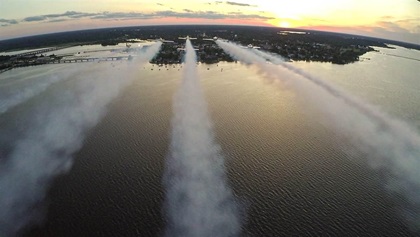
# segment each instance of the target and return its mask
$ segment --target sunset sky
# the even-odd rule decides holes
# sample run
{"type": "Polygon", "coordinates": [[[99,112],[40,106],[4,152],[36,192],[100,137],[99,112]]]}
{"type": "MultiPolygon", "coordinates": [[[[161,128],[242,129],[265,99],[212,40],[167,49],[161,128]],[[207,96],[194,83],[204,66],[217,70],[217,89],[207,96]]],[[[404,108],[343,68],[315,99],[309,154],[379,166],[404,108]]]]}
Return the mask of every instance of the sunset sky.
{"type": "Polygon", "coordinates": [[[156,1],[146,0],[0,0],[0,40],[30,35],[71,30],[125,26],[173,24],[234,24],[257,25],[286,27],[312,29],[365,35],[391,39],[420,44],[420,2],[416,0],[327,0],[320,1],[306,0],[269,0],[242,0],[222,1],[200,0],[160,0],[156,1]]]}

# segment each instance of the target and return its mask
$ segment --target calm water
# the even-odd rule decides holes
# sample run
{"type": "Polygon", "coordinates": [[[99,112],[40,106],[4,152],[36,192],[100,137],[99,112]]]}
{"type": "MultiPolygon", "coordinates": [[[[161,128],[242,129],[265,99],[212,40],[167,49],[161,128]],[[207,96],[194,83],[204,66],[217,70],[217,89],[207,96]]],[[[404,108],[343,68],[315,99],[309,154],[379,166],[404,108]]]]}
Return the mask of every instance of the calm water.
{"type": "MultiPolygon", "coordinates": [[[[316,120],[292,91],[283,89],[282,85],[274,84],[261,79],[255,68],[233,63],[221,63],[217,65],[199,65],[198,68],[219,142],[227,159],[228,173],[231,185],[242,206],[245,220],[243,236],[414,236],[397,213],[400,199],[385,192],[380,174],[368,168],[363,157],[354,157],[344,152],[348,146],[334,131],[316,120]]],[[[172,100],[181,78],[180,66],[159,69],[154,65],[139,66],[135,81],[109,105],[106,115],[97,126],[90,130],[80,150],[74,155],[75,162],[70,172],[57,178],[51,186],[47,198],[46,220],[43,226],[27,230],[26,236],[160,236],[165,225],[162,215],[163,190],[161,183],[165,157],[168,151],[172,100]]],[[[344,66],[321,63],[293,63],[297,66],[346,90],[420,130],[420,84],[418,80],[420,62],[383,54],[388,53],[420,58],[420,52],[400,48],[393,50],[384,49],[364,55],[368,60],[344,66]]],[[[25,84],[29,74],[40,74],[75,67],[62,65],[27,68],[10,71],[0,75],[2,85],[14,88],[25,84]]],[[[60,82],[48,88],[46,92],[0,116],[0,128],[12,133],[9,122],[20,118],[33,104],[48,100],[54,90],[63,90],[66,82],[60,82]]]]}

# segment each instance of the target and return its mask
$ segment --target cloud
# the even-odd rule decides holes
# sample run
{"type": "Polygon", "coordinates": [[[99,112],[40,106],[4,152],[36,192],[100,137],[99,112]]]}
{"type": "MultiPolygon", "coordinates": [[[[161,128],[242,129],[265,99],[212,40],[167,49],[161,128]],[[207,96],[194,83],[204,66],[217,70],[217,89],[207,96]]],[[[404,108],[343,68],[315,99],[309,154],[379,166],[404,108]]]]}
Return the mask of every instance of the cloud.
{"type": "Polygon", "coordinates": [[[50,18],[64,17],[67,16],[77,16],[81,14],[83,15],[84,13],[73,11],[66,11],[65,13],[61,14],[50,14],[44,15],[45,17],[50,18]]]}
{"type": "Polygon", "coordinates": [[[52,20],[47,21],[49,22],[59,22],[68,21],[68,19],[54,19],[52,20]]]}
{"type": "Polygon", "coordinates": [[[231,5],[246,7],[257,7],[257,5],[254,5],[242,3],[227,1],[226,4],[231,5]]]}
{"type": "Polygon", "coordinates": [[[420,17],[416,18],[408,18],[395,21],[398,23],[417,23],[417,25],[420,21],[420,17]]]}
{"type": "Polygon", "coordinates": [[[0,26],[8,26],[13,24],[26,23],[47,23],[68,21],[76,19],[90,19],[95,20],[116,21],[133,20],[137,19],[142,20],[146,20],[168,18],[200,19],[213,20],[233,19],[234,20],[271,20],[276,18],[257,14],[245,14],[237,11],[226,13],[222,13],[214,11],[195,11],[187,9],[183,9],[183,11],[176,11],[172,10],[158,11],[150,13],[134,12],[112,12],[108,11],[95,13],[71,11],[67,11],[63,13],[55,14],[49,14],[33,16],[29,16],[21,20],[11,19],[0,19],[0,26]]]}
{"type": "Polygon", "coordinates": [[[47,17],[45,16],[30,16],[32,17],[27,17],[23,19],[23,21],[30,22],[39,21],[43,21],[47,19],[47,17]]]}
{"type": "Polygon", "coordinates": [[[93,16],[89,17],[92,19],[136,19],[148,19],[153,18],[153,14],[148,14],[132,12],[104,12],[102,13],[98,13],[93,16]]]}
{"type": "Polygon", "coordinates": [[[7,26],[11,25],[18,24],[18,21],[11,19],[13,20],[4,19],[0,18],[0,26],[7,26]]]}
{"type": "Polygon", "coordinates": [[[308,18],[305,20],[312,22],[327,22],[329,21],[324,19],[318,18],[308,18]]]}
{"type": "MultiPolygon", "coordinates": [[[[72,11],[66,11],[65,13],[59,14],[49,14],[36,16],[32,16],[24,18],[23,21],[30,22],[45,21],[50,19],[59,18],[65,17],[70,18],[76,19],[81,18],[93,16],[98,15],[95,13],[88,13],[72,11]]],[[[54,21],[52,20],[48,21],[50,22],[54,21]]]]}
{"type": "Polygon", "coordinates": [[[76,14],[66,15],[61,16],[64,17],[74,18],[73,19],[88,17],[97,15],[95,14],[97,13],[84,13],[80,12],[76,14]]]}
{"type": "Polygon", "coordinates": [[[240,19],[255,19],[268,20],[275,19],[274,17],[270,17],[254,14],[245,14],[238,12],[236,12],[232,14],[225,14],[219,13],[212,11],[208,11],[206,12],[194,12],[194,14],[192,14],[193,18],[197,18],[214,19],[225,19],[229,18],[240,19]]]}
{"type": "Polygon", "coordinates": [[[387,15],[388,16],[382,16],[381,19],[386,20],[390,20],[395,19],[395,17],[387,15]]]}
{"type": "Polygon", "coordinates": [[[418,25],[414,28],[413,33],[418,34],[420,34],[420,25],[418,25]]]}
{"type": "Polygon", "coordinates": [[[207,4],[211,5],[215,4],[213,5],[218,5],[223,4],[236,6],[243,7],[259,7],[256,5],[249,4],[236,2],[230,1],[216,1],[214,2],[208,2],[207,4]]]}
{"type": "Polygon", "coordinates": [[[420,26],[418,26],[411,31],[399,25],[394,22],[381,21],[373,25],[355,26],[351,27],[347,26],[335,26],[319,24],[306,27],[300,27],[303,29],[308,29],[335,32],[362,35],[387,39],[397,40],[398,41],[412,43],[416,44],[420,44],[420,26]]]}
{"type": "Polygon", "coordinates": [[[393,22],[385,21],[379,21],[378,23],[377,21],[377,26],[380,28],[385,30],[388,31],[399,33],[409,33],[410,31],[404,28],[393,22]]]}
{"type": "Polygon", "coordinates": [[[184,12],[168,11],[159,11],[152,13],[130,12],[107,12],[109,11],[98,13],[86,13],[69,11],[62,14],[53,14],[36,16],[32,16],[24,18],[23,21],[30,22],[42,22],[44,21],[51,22],[55,21],[54,18],[59,18],[62,22],[66,17],[74,19],[90,17],[88,18],[93,19],[112,19],[117,20],[140,19],[154,19],[167,17],[184,18],[214,19],[226,19],[230,18],[237,19],[257,19],[268,20],[274,18],[253,14],[243,14],[239,12],[236,12],[228,14],[219,13],[214,11],[195,11],[184,9],[184,12]]]}
{"type": "Polygon", "coordinates": [[[420,30],[420,27],[416,28],[418,29],[413,29],[413,31],[410,31],[397,25],[393,23],[387,22],[381,22],[377,24],[379,25],[377,26],[360,28],[362,29],[376,37],[396,40],[399,41],[412,43],[416,44],[420,44],[420,34],[419,36],[420,31],[416,33],[416,30],[420,30]]]}
{"type": "Polygon", "coordinates": [[[15,24],[19,23],[15,20],[0,19],[0,23],[15,24]]]}
{"type": "Polygon", "coordinates": [[[187,18],[209,19],[226,19],[230,18],[237,19],[259,19],[266,20],[273,19],[272,17],[268,17],[254,14],[244,14],[240,13],[228,14],[219,13],[214,11],[199,11],[183,12],[165,11],[161,11],[163,12],[159,12],[155,13],[155,17],[166,17],[187,18]]]}

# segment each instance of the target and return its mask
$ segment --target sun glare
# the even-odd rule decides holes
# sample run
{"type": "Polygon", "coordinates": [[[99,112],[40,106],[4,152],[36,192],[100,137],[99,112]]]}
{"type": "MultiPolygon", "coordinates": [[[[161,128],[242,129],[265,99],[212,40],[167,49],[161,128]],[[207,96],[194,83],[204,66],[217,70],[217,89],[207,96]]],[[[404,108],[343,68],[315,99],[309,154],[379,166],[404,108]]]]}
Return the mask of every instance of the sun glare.
{"type": "Polygon", "coordinates": [[[279,23],[279,26],[285,28],[289,28],[290,27],[290,23],[285,21],[283,21],[279,23]]]}

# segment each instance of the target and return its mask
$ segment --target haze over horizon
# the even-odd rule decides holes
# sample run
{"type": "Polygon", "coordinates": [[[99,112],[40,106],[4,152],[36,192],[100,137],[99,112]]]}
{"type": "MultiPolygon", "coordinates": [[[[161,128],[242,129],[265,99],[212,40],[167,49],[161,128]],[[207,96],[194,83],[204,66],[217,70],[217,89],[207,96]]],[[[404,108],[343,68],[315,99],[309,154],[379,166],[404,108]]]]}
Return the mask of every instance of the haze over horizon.
{"type": "Polygon", "coordinates": [[[357,34],[395,40],[417,44],[420,44],[420,3],[416,0],[403,0],[398,2],[389,0],[372,0],[368,2],[360,0],[340,0],[336,1],[330,0],[322,1],[322,3],[307,0],[289,1],[248,0],[222,1],[198,0],[191,1],[181,0],[175,1],[163,0],[157,1],[141,0],[125,1],[108,0],[100,1],[96,0],[90,1],[77,0],[73,1],[60,0],[58,1],[48,0],[40,2],[35,0],[1,0],[0,5],[0,40],[40,34],[98,28],[153,25],[194,24],[233,25],[274,26],[278,27],[307,29],[357,34]]]}

